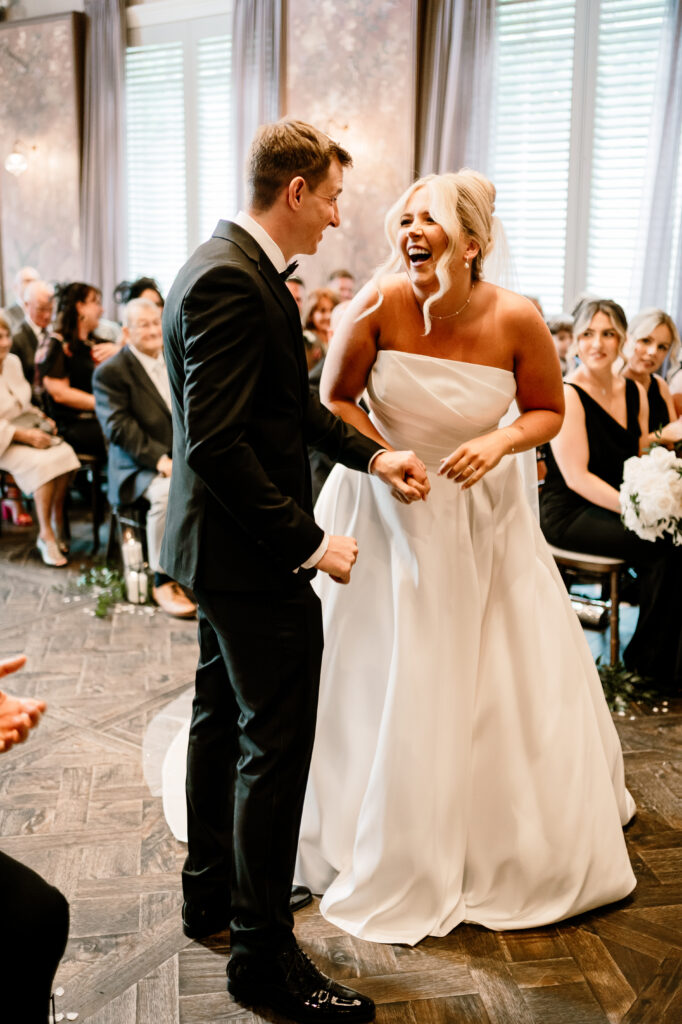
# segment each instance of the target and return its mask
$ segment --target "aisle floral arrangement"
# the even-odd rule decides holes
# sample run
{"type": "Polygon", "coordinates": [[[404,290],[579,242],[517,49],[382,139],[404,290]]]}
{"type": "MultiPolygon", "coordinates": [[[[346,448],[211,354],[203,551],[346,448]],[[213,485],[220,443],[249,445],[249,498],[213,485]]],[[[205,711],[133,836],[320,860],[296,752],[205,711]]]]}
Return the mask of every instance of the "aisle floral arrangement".
{"type": "Polygon", "coordinates": [[[620,491],[620,502],[623,524],[644,540],[654,541],[669,533],[675,545],[682,545],[682,459],[664,446],[656,445],[646,454],[628,459],[624,464],[624,476],[620,491]]]}

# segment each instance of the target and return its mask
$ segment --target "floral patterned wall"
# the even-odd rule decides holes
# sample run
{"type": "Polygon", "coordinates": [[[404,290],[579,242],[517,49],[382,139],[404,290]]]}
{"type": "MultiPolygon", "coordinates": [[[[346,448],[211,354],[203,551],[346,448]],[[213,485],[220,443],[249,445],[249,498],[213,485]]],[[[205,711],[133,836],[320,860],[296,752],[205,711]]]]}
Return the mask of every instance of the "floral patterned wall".
{"type": "Polygon", "coordinates": [[[309,289],[324,284],[330,271],[340,266],[352,270],[359,282],[366,280],[388,253],[382,224],[387,209],[413,179],[416,4],[411,0],[295,0],[287,5],[287,84],[285,114],[311,122],[339,141],[353,155],[354,167],[347,173],[340,208],[342,225],[336,230],[328,229],[316,256],[302,259],[300,271],[309,289]]]}
{"type": "Polygon", "coordinates": [[[27,24],[12,25],[11,21],[0,26],[0,215],[4,290],[6,304],[15,300],[10,286],[16,270],[25,265],[35,266],[47,280],[73,279],[80,277],[79,233],[79,133],[74,46],[74,15],[68,14],[27,24]],[[5,170],[4,161],[15,145],[28,161],[27,169],[17,178],[5,170]]]}

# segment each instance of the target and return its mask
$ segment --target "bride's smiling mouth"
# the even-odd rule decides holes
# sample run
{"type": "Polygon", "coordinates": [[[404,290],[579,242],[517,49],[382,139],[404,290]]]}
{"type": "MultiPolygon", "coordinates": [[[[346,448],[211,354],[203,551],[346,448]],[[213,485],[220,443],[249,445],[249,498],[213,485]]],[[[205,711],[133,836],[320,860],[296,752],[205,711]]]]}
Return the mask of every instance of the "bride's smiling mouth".
{"type": "Polygon", "coordinates": [[[407,257],[412,265],[419,265],[431,259],[431,252],[425,248],[420,246],[409,246],[407,249],[407,257]]]}

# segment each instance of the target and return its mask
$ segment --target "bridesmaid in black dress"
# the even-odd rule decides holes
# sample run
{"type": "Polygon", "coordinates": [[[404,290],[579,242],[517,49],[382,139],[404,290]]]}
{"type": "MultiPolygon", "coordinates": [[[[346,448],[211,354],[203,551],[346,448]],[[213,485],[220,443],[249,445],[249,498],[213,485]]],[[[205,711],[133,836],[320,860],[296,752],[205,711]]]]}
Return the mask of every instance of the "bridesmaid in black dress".
{"type": "Polygon", "coordinates": [[[680,346],[680,340],[674,321],[662,310],[652,308],[644,310],[632,319],[628,328],[625,350],[626,364],[622,371],[623,376],[642,385],[647,393],[649,411],[647,444],[657,440],[671,446],[682,439],[682,419],[678,420],[676,409],[668,386],[659,372],[668,354],[674,357],[680,346]]]}
{"type": "Polygon", "coordinates": [[[640,539],[621,524],[619,491],[625,460],[642,452],[649,435],[649,411],[646,392],[640,383],[613,374],[613,366],[625,343],[627,323],[620,305],[610,300],[584,300],[575,312],[575,333],[580,364],[565,382],[566,415],[560,433],[552,440],[547,459],[547,474],[539,501],[542,530],[550,543],[571,550],[622,558],[637,571],[640,589],[640,610],[636,630],[624,654],[625,665],[650,678],[664,691],[682,686],[682,639],[680,635],[678,605],[679,581],[682,577],[682,550],[663,540],[654,543],[640,539]]]}

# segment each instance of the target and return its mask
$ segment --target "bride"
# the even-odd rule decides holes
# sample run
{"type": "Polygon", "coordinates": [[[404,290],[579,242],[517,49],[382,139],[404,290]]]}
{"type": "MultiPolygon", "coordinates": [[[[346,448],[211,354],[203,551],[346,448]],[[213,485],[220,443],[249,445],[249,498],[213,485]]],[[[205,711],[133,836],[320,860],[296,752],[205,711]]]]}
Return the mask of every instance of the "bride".
{"type": "Polygon", "coordinates": [[[635,886],[621,827],[635,811],[625,786],[621,749],[586,641],[524,493],[514,453],[525,451],[557,434],[563,415],[561,375],[551,336],[530,301],[482,280],[482,264],[491,246],[495,189],[482,175],[467,170],[420,179],[390,209],[386,223],[392,250],[388,263],[354,299],[329,349],[321,387],[327,406],[371,437],[394,448],[413,448],[429,468],[432,488],[427,502],[404,507],[371,477],[336,466],[318,501],[315,518],[330,533],[356,536],[360,554],[349,588],[319,576],[315,584],[323,603],[325,644],[316,741],[301,830],[296,880],[323,894],[320,910],[329,921],[366,940],[414,944],[427,935],[443,935],[464,920],[499,930],[541,926],[622,898],[635,886]],[[497,426],[515,397],[522,414],[508,427],[497,426]],[[366,388],[370,416],[356,404],[366,388]]]}

